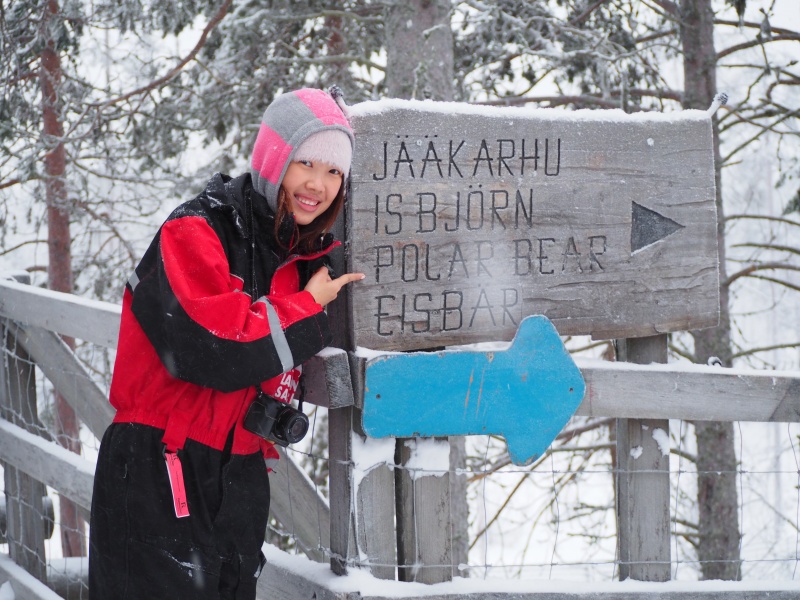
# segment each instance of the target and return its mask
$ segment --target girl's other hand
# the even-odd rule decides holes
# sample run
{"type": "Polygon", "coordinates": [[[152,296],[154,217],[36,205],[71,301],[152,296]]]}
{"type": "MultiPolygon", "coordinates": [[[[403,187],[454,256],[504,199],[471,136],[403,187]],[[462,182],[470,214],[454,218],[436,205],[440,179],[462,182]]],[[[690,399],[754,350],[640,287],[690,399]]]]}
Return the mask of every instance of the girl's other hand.
{"type": "Polygon", "coordinates": [[[345,274],[335,279],[331,279],[328,269],[326,267],[322,267],[310,278],[304,290],[311,293],[317,303],[324,307],[329,303],[335,299],[340,291],[346,284],[364,279],[366,274],[360,273],[351,273],[345,274]]]}

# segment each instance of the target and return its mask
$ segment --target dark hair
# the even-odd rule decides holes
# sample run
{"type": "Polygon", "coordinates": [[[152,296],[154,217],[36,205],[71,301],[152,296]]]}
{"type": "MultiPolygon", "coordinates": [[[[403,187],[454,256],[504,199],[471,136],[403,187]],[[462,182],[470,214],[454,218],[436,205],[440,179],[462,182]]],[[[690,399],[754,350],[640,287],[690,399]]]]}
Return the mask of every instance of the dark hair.
{"type": "MultiPolygon", "coordinates": [[[[303,254],[309,254],[319,249],[319,243],[322,236],[332,228],[343,206],[346,193],[346,181],[344,176],[339,191],[328,209],[307,225],[298,226],[295,221],[293,234],[287,250],[293,250],[303,254]]],[[[275,220],[275,238],[283,245],[279,231],[280,226],[284,219],[290,216],[286,200],[286,192],[282,185],[279,191],[277,205],[277,212],[275,220]]]]}

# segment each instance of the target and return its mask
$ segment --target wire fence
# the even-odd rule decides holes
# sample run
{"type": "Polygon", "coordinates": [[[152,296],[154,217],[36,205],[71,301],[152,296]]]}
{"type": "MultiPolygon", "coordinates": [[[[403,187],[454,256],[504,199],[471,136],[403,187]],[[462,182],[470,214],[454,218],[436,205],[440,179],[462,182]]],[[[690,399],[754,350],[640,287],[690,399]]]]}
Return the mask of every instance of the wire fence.
{"type": "MultiPolygon", "coordinates": [[[[466,560],[457,565],[458,575],[475,578],[515,578],[584,581],[610,581],[619,577],[615,491],[616,461],[615,419],[574,417],[545,454],[527,468],[509,464],[504,440],[489,436],[468,437],[466,463],[457,469],[442,467],[439,458],[423,453],[407,466],[394,464],[384,446],[378,451],[395,474],[406,471],[414,482],[425,476],[446,476],[466,481],[469,531],[466,560]]],[[[738,519],[742,533],[736,565],[741,578],[751,580],[793,580],[800,577],[800,427],[799,423],[735,423],[737,469],[710,473],[715,477],[735,476],[739,504],[738,519]]],[[[11,464],[7,455],[1,456],[5,502],[0,515],[0,550],[65,598],[87,599],[88,506],[65,502],[60,490],[38,481],[37,476],[11,464]]],[[[13,322],[3,321],[1,424],[7,423],[54,444],[64,432],[57,392],[16,339],[13,322]]],[[[698,477],[705,474],[695,468],[696,449],[691,421],[670,420],[670,571],[672,579],[700,580],[702,562],[698,557],[698,477]]],[[[330,500],[329,412],[320,406],[311,409],[312,433],[303,444],[288,450],[288,456],[305,473],[319,496],[330,500]]],[[[76,350],[97,385],[107,390],[114,351],[85,344],[76,350]]],[[[351,567],[400,569],[397,560],[381,563],[370,560],[367,548],[357,548],[353,556],[343,557],[331,549],[321,526],[316,548],[324,558],[338,557],[351,567]]],[[[300,539],[293,526],[272,518],[265,540],[295,554],[308,549],[308,540],[300,539]]],[[[96,435],[83,425],[76,440],[83,462],[94,464],[99,444],[96,435]]],[[[297,514],[294,519],[316,518],[322,525],[323,515],[297,514]]],[[[451,565],[417,564],[416,569],[442,568],[451,565]]],[[[414,503],[429,502],[429,498],[415,493],[414,503]]],[[[374,458],[365,470],[384,463],[374,458]]]]}
{"type": "MultiPolygon", "coordinates": [[[[465,477],[468,484],[469,527],[468,562],[457,567],[463,577],[555,579],[590,582],[616,580],[619,576],[615,498],[615,477],[620,471],[614,467],[614,420],[574,417],[547,453],[528,468],[508,464],[504,440],[488,436],[469,437],[468,467],[456,470],[391,465],[392,470],[412,472],[412,479],[421,476],[465,477]]],[[[698,558],[697,480],[699,475],[735,476],[739,503],[739,523],[742,533],[738,550],[739,560],[715,559],[708,563],[732,562],[737,566],[741,580],[797,580],[800,561],[800,423],[735,423],[739,466],[735,471],[699,472],[694,464],[693,424],[685,420],[670,420],[670,574],[675,580],[700,580],[703,561],[698,558]]],[[[273,520],[270,527],[273,540],[288,551],[299,552],[300,545],[291,533],[273,520]]],[[[301,464],[327,465],[328,456],[293,448],[288,454],[301,464]]],[[[360,547],[355,557],[345,559],[349,566],[364,568],[382,566],[397,568],[398,563],[380,564],[365,558],[366,550],[360,547]]],[[[315,420],[325,422],[325,410],[315,409],[315,420]]],[[[319,476],[318,491],[327,493],[324,477],[319,476]]],[[[442,568],[450,565],[426,564],[416,568],[442,568]]],[[[420,496],[419,503],[430,500],[420,496]]]]}

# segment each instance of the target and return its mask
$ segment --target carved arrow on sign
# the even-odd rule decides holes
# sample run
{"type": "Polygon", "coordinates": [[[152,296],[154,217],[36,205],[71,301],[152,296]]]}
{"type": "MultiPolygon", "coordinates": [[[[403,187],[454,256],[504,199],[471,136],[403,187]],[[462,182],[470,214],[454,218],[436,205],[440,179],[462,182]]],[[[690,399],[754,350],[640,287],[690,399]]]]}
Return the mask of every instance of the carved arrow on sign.
{"type": "Polygon", "coordinates": [[[671,219],[632,201],[631,253],[632,254],[665,238],[679,230],[685,227],[671,219]]]}
{"type": "Polygon", "coordinates": [[[528,464],[543,453],[570,419],[583,399],[585,385],[579,370],[566,350],[555,328],[547,318],[538,315],[524,318],[510,347],[503,351],[456,351],[424,352],[385,355],[371,360],[366,364],[363,416],[363,429],[370,437],[432,437],[458,435],[495,434],[505,437],[512,462],[519,465],[528,464]]]}

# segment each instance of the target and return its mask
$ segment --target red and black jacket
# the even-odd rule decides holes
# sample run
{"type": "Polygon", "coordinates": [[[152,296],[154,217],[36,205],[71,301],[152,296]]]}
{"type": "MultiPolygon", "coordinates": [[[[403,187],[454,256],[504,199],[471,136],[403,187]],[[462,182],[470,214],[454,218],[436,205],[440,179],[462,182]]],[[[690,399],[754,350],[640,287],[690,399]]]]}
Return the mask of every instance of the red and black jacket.
{"type": "Polygon", "coordinates": [[[289,245],[295,226],[290,216],[277,233],[284,245],[276,241],[274,219],[265,200],[252,189],[249,173],[234,179],[217,173],[200,195],[178,207],[162,225],[124,291],[121,330],[109,400],[117,410],[115,421],[145,424],[165,430],[164,443],[173,449],[182,448],[187,437],[221,451],[233,430],[233,454],[247,454],[261,449],[268,458],[277,456],[272,446],[242,428],[243,418],[259,384],[268,393],[288,401],[293,395],[300,372],[295,368],[324,348],[331,340],[326,313],[303,288],[311,274],[325,262],[327,253],[338,244],[327,235],[316,252],[309,255],[288,254],[283,248],[289,245]]]}

